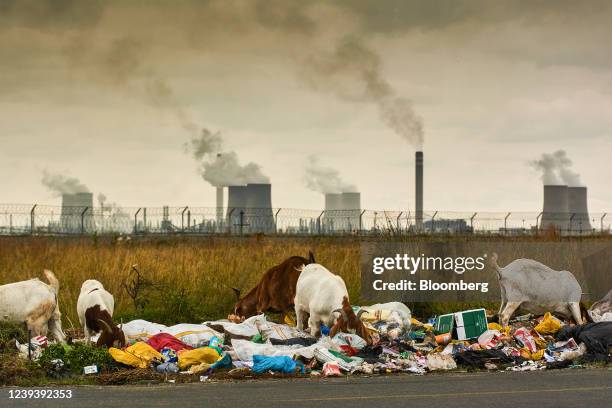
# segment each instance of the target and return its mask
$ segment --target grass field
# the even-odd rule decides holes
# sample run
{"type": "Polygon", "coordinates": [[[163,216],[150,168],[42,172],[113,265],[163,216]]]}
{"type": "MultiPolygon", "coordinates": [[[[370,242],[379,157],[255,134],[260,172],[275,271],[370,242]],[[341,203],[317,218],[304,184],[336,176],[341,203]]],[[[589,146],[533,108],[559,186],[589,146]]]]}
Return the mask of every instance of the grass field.
{"type": "MultiPolygon", "coordinates": [[[[140,238],[120,241],[111,237],[90,237],[78,238],[56,237],[0,237],[0,285],[35,277],[41,277],[44,268],[54,271],[61,284],[59,297],[64,327],[79,326],[76,310],[76,304],[82,282],[87,279],[98,279],[115,296],[115,317],[124,321],[140,318],[168,324],[180,322],[200,322],[207,319],[225,318],[236,300],[230,287],[237,287],[245,291],[251,288],[267,269],[292,255],[308,256],[308,250],[313,250],[317,261],[345,279],[352,302],[359,305],[360,279],[360,241],[358,237],[330,238],[255,237],[172,237],[140,238]],[[133,285],[135,274],[131,266],[136,264],[141,276],[141,284],[133,285]],[[126,286],[132,290],[132,297],[128,293],[126,286]]],[[[474,238],[427,237],[422,240],[469,240],[474,238]]],[[[556,241],[556,237],[543,237],[538,240],[556,241]]],[[[443,308],[456,309],[458,305],[447,305],[443,308]]],[[[486,238],[487,242],[502,239],[486,238]]],[[[523,242],[534,238],[520,238],[523,242]]],[[[612,242],[608,237],[602,239],[612,242]]]]}

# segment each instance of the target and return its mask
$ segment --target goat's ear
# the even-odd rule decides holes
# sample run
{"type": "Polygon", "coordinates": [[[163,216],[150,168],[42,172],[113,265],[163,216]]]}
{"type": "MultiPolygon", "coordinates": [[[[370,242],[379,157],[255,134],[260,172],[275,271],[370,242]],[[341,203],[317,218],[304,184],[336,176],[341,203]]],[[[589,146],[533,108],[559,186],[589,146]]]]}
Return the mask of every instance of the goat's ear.
{"type": "Polygon", "coordinates": [[[308,262],[311,264],[316,263],[314,255],[312,251],[309,251],[309,257],[308,262]]]}
{"type": "Polygon", "coordinates": [[[238,289],[234,287],[231,288],[234,293],[235,293],[237,301],[238,300],[240,300],[240,296],[241,292],[240,289],[238,289]]]}

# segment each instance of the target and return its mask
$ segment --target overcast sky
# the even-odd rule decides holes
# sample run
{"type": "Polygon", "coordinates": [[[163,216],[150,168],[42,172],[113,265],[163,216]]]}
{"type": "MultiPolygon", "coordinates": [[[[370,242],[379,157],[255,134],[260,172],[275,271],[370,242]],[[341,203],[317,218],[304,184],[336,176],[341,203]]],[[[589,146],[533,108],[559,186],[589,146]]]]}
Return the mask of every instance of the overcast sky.
{"type": "Polygon", "coordinates": [[[306,185],[311,160],[337,171],[343,182],[361,190],[364,209],[404,209],[413,207],[414,154],[422,126],[425,161],[425,205],[426,209],[480,211],[540,211],[542,183],[539,172],[528,162],[563,148],[588,189],[590,211],[612,211],[612,46],[612,2],[606,1],[335,1],[137,1],[0,0],[0,202],[60,204],[58,197],[41,182],[44,172],[77,178],[95,194],[104,193],[109,200],[125,206],[215,206],[215,190],[199,173],[199,164],[183,147],[204,128],[222,137],[224,153],[234,151],[241,165],[253,162],[272,183],[274,207],[321,208],[323,196],[306,185]]]}

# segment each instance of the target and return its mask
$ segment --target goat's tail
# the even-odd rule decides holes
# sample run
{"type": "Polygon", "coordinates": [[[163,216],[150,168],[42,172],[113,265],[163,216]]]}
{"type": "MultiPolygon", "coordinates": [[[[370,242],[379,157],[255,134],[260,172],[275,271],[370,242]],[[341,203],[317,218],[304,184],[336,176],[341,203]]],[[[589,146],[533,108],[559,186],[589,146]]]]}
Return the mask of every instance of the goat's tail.
{"type": "Polygon", "coordinates": [[[59,288],[60,284],[58,279],[56,277],[52,271],[45,269],[43,273],[44,273],[45,277],[49,284],[57,295],[59,288]]]}
{"type": "Polygon", "coordinates": [[[501,275],[502,269],[498,264],[498,254],[494,252],[493,252],[490,258],[490,262],[491,266],[495,269],[499,277],[501,278],[501,275]]]}

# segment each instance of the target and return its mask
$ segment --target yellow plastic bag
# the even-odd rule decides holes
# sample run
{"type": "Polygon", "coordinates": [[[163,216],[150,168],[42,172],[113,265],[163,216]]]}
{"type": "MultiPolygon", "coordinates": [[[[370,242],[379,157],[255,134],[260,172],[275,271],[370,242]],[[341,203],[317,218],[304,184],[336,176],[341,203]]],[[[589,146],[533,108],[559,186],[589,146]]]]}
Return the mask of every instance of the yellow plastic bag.
{"type": "Polygon", "coordinates": [[[527,348],[521,348],[520,351],[521,357],[532,360],[536,361],[541,360],[544,356],[544,354],[545,350],[543,349],[537,351],[537,352],[532,353],[531,354],[527,348]]]}
{"type": "Polygon", "coordinates": [[[550,335],[554,334],[561,329],[562,323],[557,319],[550,314],[552,313],[547,312],[542,320],[535,328],[538,333],[546,335],[550,335]]]}
{"type": "Polygon", "coordinates": [[[138,368],[147,368],[150,364],[152,360],[156,359],[163,362],[163,356],[158,352],[146,343],[142,342],[138,342],[133,345],[128,347],[124,350],[113,347],[109,348],[109,352],[115,361],[130,366],[138,368]]]}
{"type": "Polygon", "coordinates": [[[287,314],[286,314],[284,319],[284,323],[289,326],[294,327],[296,326],[296,322],[291,315],[287,314]]]}
{"type": "Polygon", "coordinates": [[[180,369],[183,370],[193,365],[203,363],[213,363],[220,359],[220,354],[214,348],[208,347],[201,347],[201,348],[190,350],[183,350],[178,353],[178,364],[180,369]]]}

